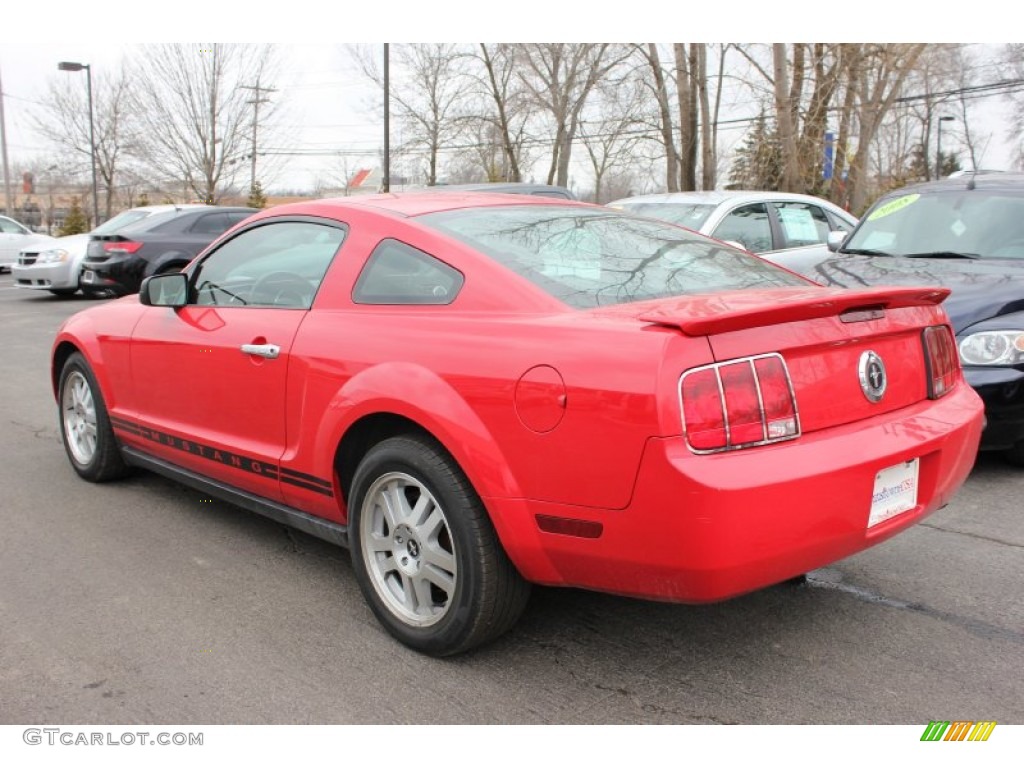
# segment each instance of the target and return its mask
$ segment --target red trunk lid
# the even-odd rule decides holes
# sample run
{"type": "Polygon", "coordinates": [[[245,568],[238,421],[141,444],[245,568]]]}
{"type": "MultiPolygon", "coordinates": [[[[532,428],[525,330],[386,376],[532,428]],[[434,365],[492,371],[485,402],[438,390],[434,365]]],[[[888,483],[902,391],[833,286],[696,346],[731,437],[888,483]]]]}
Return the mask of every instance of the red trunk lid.
{"type": "Polygon", "coordinates": [[[802,433],[845,424],[903,408],[928,397],[927,373],[922,335],[924,328],[949,322],[938,305],[950,292],[939,288],[890,288],[853,291],[812,288],[795,288],[675,298],[635,307],[637,319],[677,328],[689,336],[707,336],[716,362],[777,352],[784,358],[795,392],[802,433]],[[887,381],[884,393],[876,403],[870,400],[861,383],[862,360],[872,351],[883,361],[887,381]]]}

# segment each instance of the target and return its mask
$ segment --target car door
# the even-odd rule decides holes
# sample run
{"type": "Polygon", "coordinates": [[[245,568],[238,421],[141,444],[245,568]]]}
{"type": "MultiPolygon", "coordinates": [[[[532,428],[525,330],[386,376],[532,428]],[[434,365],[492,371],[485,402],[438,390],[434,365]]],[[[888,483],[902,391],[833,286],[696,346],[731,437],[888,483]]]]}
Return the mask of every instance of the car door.
{"type": "Polygon", "coordinates": [[[156,456],[219,481],[273,499],[281,499],[278,464],[286,442],[285,398],[288,367],[293,340],[313,301],[320,282],[346,234],[344,226],[312,221],[274,220],[245,229],[207,255],[190,270],[188,304],[182,308],[151,307],[140,317],[131,338],[131,372],[138,405],[140,434],[149,439],[148,448],[156,456]]]}

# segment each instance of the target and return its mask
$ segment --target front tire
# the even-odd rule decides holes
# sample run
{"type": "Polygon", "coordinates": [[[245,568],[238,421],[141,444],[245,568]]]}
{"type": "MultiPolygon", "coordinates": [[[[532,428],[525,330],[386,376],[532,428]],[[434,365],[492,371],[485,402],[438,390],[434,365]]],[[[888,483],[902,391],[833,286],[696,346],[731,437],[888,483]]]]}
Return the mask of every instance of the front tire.
{"type": "Polygon", "coordinates": [[[107,413],[103,397],[92,371],[83,355],[77,352],[67,358],[60,375],[58,395],[62,441],[72,466],[78,475],[91,482],[103,482],[121,477],[128,473],[128,468],[121,456],[107,413]]]}
{"type": "Polygon", "coordinates": [[[49,289],[49,292],[53,295],[60,298],[68,298],[73,296],[77,293],[78,289],[76,288],[65,288],[61,289],[49,289]]]}
{"type": "Polygon", "coordinates": [[[512,627],[525,608],[530,589],[506,555],[480,499],[455,461],[435,441],[411,435],[386,439],[372,448],[361,461],[354,475],[350,497],[350,542],[355,574],[363,594],[377,618],[397,640],[418,651],[435,656],[455,655],[494,639],[512,627]]]}

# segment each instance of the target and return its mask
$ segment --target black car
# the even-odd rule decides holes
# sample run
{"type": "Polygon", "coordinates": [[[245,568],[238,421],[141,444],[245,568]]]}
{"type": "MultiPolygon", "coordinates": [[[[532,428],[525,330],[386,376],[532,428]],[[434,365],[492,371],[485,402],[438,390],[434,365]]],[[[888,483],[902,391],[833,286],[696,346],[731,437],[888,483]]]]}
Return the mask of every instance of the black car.
{"type": "Polygon", "coordinates": [[[256,212],[253,208],[194,205],[152,215],[111,235],[95,235],[91,237],[82,269],[81,284],[84,294],[120,296],[138,292],[143,278],[156,274],[178,271],[186,265],[204,248],[220,235],[256,212]]]}
{"type": "Polygon", "coordinates": [[[943,305],[955,330],[965,377],[985,401],[987,425],[982,438],[982,450],[1002,450],[1011,462],[1024,467],[1024,174],[969,175],[911,186],[884,195],[863,217],[857,227],[842,243],[830,242],[832,252],[816,262],[788,265],[823,284],[853,287],[900,284],[941,285],[953,290],[943,305]]]}

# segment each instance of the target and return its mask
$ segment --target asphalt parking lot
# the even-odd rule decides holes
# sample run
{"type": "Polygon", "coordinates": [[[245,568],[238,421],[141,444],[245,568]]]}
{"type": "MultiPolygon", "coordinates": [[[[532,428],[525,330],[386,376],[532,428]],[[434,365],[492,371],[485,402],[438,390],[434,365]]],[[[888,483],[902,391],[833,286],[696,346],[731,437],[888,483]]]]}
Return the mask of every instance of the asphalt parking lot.
{"type": "Polygon", "coordinates": [[[695,607],[650,603],[574,590],[537,589],[521,623],[495,644],[454,660],[429,660],[399,645],[379,626],[359,594],[345,551],[147,473],[101,487],[80,481],[63,456],[48,371],[49,347],[60,320],[92,302],[19,292],[6,273],[0,276],[0,527],[0,723],[698,723],[892,723],[925,725],[933,719],[1024,722],[1024,472],[984,455],[954,502],[902,536],[810,576],[805,586],[784,585],[719,605],[695,607]]]}

